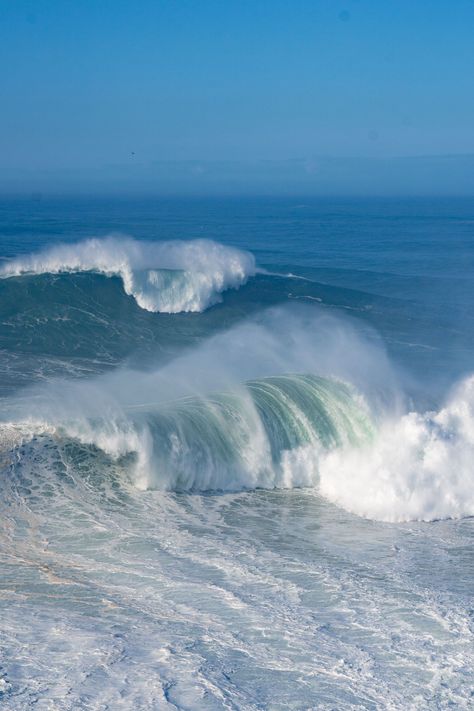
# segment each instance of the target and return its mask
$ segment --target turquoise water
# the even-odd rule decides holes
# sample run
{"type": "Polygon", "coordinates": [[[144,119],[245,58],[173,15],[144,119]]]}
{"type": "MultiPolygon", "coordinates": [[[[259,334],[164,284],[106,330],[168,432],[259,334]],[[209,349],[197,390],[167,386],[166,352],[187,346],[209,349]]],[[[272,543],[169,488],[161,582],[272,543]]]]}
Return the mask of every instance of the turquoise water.
{"type": "Polygon", "coordinates": [[[474,506],[473,251],[474,202],[470,200],[320,200],[306,199],[134,200],[36,199],[0,201],[0,316],[1,622],[0,697],[6,708],[109,709],[407,709],[470,708],[474,678],[472,611],[474,506]]]}

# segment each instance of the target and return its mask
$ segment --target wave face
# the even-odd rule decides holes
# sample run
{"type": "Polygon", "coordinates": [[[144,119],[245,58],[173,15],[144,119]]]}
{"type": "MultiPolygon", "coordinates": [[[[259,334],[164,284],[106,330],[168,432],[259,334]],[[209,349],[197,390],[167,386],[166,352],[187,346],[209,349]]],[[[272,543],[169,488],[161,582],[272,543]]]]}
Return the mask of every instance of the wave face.
{"type": "MultiPolygon", "coordinates": [[[[370,419],[350,388],[344,384],[313,376],[285,375],[250,381],[237,392],[220,393],[202,398],[186,398],[135,418],[134,432],[141,433],[132,437],[132,450],[138,442],[136,481],[140,486],[182,490],[234,490],[264,488],[288,488],[314,485],[317,480],[317,463],[321,451],[356,442],[367,437],[370,431],[370,419]]],[[[98,441],[113,455],[116,439],[110,444],[99,435],[98,441]]]]}
{"type": "Polygon", "coordinates": [[[40,252],[13,260],[1,266],[0,277],[28,275],[94,272],[110,276],[119,276],[122,280],[125,292],[134,297],[138,305],[147,311],[174,314],[182,312],[200,312],[220,301],[222,293],[229,289],[237,289],[256,273],[254,256],[249,253],[208,240],[157,242],[139,241],[124,237],[112,236],[103,239],[90,239],[73,244],[60,244],[40,252]]]}

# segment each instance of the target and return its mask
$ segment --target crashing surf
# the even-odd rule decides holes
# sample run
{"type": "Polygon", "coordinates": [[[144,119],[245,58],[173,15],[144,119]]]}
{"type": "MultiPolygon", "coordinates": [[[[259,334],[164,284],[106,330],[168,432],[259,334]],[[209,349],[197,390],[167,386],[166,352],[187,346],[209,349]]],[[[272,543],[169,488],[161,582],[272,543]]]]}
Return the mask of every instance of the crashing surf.
{"type": "Polygon", "coordinates": [[[7,262],[0,269],[0,278],[29,275],[91,272],[121,277],[126,294],[133,296],[139,306],[147,311],[174,314],[184,312],[200,312],[219,302],[224,291],[241,287],[257,272],[253,254],[206,239],[184,241],[154,242],[142,241],[120,236],[110,236],[103,239],[89,239],[76,243],[55,245],[37,253],[23,256],[7,262]]]}

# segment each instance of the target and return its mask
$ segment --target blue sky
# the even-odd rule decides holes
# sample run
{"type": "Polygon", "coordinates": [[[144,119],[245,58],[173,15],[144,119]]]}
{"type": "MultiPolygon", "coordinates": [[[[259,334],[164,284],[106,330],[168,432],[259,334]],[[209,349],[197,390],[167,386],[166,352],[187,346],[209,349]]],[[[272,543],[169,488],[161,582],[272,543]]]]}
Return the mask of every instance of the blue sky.
{"type": "Polygon", "coordinates": [[[0,184],[54,180],[60,174],[65,181],[112,173],[115,165],[122,173],[153,172],[150,166],[189,162],[196,179],[207,170],[206,164],[299,161],[308,175],[321,156],[332,159],[384,160],[409,156],[474,154],[474,2],[470,0],[267,0],[30,0],[0,0],[0,184]]]}

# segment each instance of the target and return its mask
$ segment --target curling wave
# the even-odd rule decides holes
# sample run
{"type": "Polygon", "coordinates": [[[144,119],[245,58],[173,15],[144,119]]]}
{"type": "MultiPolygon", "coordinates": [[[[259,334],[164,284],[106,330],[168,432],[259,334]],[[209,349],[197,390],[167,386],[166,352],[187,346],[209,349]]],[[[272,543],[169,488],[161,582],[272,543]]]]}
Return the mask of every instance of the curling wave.
{"type": "Polygon", "coordinates": [[[138,305],[147,311],[167,313],[200,312],[220,301],[222,293],[229,289],[237,289],[256,273],[255,261],[252,254],[205,239],[186,241],[153,242],[139,241],[124,237],[112,236],[102,239],[90,239],[72,244],[61,244],[50,247],[40,252],[15,259],[3,265],[0,270],[0,278],[27,275],[94,272],[110,276],[119,276],[122,280],[125,292],[134,297],[138,305]]]}
{"type": "Polygon", "coordinates": [[[422,414],[414,412],[376,424],[365,402],[351,386],[337,380],[308,375],[275,376],[249,381],[238,389],[200,397],[186,397],[157,406],[130,408],[120,416],[71,420],[55,426],[47,422],[4,424],[0,429],[0,465],[7,463],[10,454],[29,441],[33,447],[32,456],[38,462],[38,448],[58,447],[68,471],[107,471],[106,463],[96,458],[106,455],[113,470],[123,470],[137,487],[177,491],[231,491],[260,488],[317,487],[322,495],[332,502],[362,517],[395,522],[474,516],[474,375],[467,379],[458,388],[444,408],[436,412],[422,414]]]}
{"type": "Polygon", "coordinates": [[[315,487],[329,501],[361,516],[386,521],[428,520],[474,516],[474,374],[462,382],[437,412],[409,412],[381,344],[358,333],[348,319],[335,318],[315,309],[278,308],[218,335],[154,371],[138,372],[125,369],[81,383],[54,380],[11,400],[11,411],[0,430],[1,462],[22,460],[21,446],[29,441],[26,453],[38,457],[37,449],[56,449],[67,462],[67,471],[89,471],[92,478],[105,471],[114,471],[142,489],[153,488],[178,491],[235,490],[261,488],[315,487]]]}
{"type": "Polygon", "coordinates": [[[0,466],[19,460],[17,453],[29,441],[32,458],[39,463],[38,450],[50,451],[52,445],[59,450],[68,472],[75,472],[123,471],[139,489],[152,488],[175,491],[232,491],[261,488],[316,487],[325,498],[343,508],[365,518],[393,522],[474,516],[474,375],[465,380],[441,410],[422,414],[413,412],[377,424],[364,399],[350,386],[338,380],[295,374],[269,377],[246,382],[241,388],[200,397],[185,397],[154,407],[133,407],[113,417],[74,419],[55,425],[48,421],[8,423],[0,427],[0,466]]]}
{"type": "Polygon", "coordinates": [[[321,454],[337,447],[354,446],[372,436],[371,418],[363,401],[351,387],[339,381],[308,375],[294,375],[275,376],[249,381],[238,389],[200,397],[186,397],[151,408],[136,407],[124,412],[122,417],[80,420],[65,422],[53,429],[44,423],[34,428],[31,424],[22,428],[22,435],[10,426],[4,430],[12,443],[38,436],[53,437],[60,446],[73,441],[93,447],[89,452],[93,468],[94,449],[101,450],[117,463],[125,462],[130,467],[134,483],[140,488],[155,488],[178,491],[235,490],[261,488],[286,488],[315,485],[317,481],[318,463],[321,454]]]}

